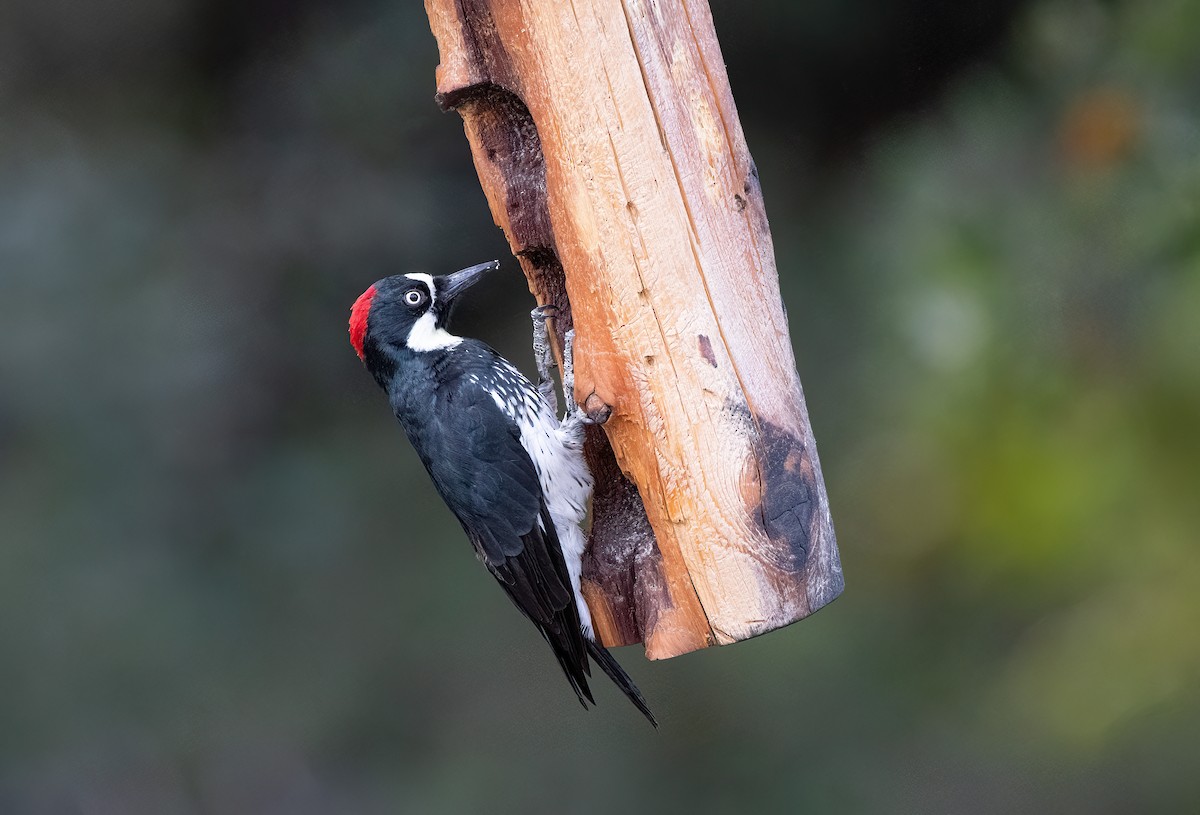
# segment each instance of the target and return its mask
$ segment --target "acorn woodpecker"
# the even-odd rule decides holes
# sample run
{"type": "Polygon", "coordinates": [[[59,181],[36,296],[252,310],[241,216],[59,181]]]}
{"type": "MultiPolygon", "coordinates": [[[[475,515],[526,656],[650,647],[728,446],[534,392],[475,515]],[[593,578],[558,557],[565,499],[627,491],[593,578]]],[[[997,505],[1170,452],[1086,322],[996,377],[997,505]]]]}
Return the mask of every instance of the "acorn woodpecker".
{"type": "Polygon", "coordinates": [[[656,722],[637,687],[613,657],[595,640],[589,610],[581,592],[580,579],[585,540],[581,527],[593,483],[582,452],[586,417],[573,399],[570,332],[564,353],[563,388],[568,411],[560,422],[555,408],[545,321],[553,309],[534,309],[535,349],[542,386],[536,387],[509,362],[483,342],[453,335],[446,330],[450,309],[460,294],[500,263],[493,261],[441,276],[416,273],[387,277],[370,286],[353,304],[349,325],[351,344],[389,399],[393,411],[446,504],[459,519],[478,556],[522,613],[532,622],[548,643],[583,706],[594,702],[589,686],[589,655],[656,727],[656,722]]]}

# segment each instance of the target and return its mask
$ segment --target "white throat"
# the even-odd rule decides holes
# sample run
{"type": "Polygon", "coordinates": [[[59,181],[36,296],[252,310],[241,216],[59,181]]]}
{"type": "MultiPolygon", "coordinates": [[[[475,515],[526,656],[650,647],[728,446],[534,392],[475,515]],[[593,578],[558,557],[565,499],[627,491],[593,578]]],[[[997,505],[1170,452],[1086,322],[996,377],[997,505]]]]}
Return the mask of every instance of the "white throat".
{"type": "Polygon", "coordinates": [[[413,351],[424,352],[448,349],[456,346],[462,342],[462,338],[450,333],[436,324],[436,316],[432,308],[422,315],[414,324],[410,331],[406,341],[407,347],[413,351]]]}

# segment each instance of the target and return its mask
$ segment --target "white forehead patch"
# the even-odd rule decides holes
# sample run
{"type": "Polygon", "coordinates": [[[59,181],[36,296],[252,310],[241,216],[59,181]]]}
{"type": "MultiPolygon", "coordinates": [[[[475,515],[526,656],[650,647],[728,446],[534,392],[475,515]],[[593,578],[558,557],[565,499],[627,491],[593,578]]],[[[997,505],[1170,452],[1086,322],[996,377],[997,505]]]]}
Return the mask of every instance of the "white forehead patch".
{"type": "Polygon", "coordinates": [[[436,291],[432,275],[425,273],[408,273],[403,277],[425,284],[430,298],[430,306],[432,307],[436,301],[436,291]]]}

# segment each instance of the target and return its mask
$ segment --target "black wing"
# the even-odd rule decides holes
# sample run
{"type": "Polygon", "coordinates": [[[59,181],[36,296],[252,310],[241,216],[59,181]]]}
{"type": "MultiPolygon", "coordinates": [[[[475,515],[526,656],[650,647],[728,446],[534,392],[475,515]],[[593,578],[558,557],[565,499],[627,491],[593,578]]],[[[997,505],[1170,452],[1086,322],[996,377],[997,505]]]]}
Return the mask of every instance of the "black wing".
{"type": "Polygon", "coordinates": [[[404,427],[444,501],[460,520],[478,555],[514,603],[547,640],[580,701],[594,702],[586,679],[590,674],[587,643],[583,635],[571,583],[555,529],[544,500],[533,463],[520,442],[518,428],[479,385],[461,379],[442,388],[430,427],[404,427]]]}

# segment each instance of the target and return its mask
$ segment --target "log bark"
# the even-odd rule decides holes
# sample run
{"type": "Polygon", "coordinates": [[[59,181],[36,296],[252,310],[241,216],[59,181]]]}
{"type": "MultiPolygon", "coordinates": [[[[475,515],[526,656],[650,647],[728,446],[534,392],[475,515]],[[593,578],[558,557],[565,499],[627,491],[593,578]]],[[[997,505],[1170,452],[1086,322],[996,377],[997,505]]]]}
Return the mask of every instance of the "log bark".
{"type": "Polygon", "coordinates": [[[496,222],[504,231],[538,302],[557,305],[556,337],[575,326],[576,397],[601,425],[589,431],[587,452],[597,483],[583,585],[600,638],[607,646],[644,642],[648,658],[661,658],[753,637],[805,617],[839,595],[843,580],[821,472],[789,338],[758,175],[744,140],[706,0],[425,0],[438,48],[437,101],[461,114],[477,171],[496,222]]]}

